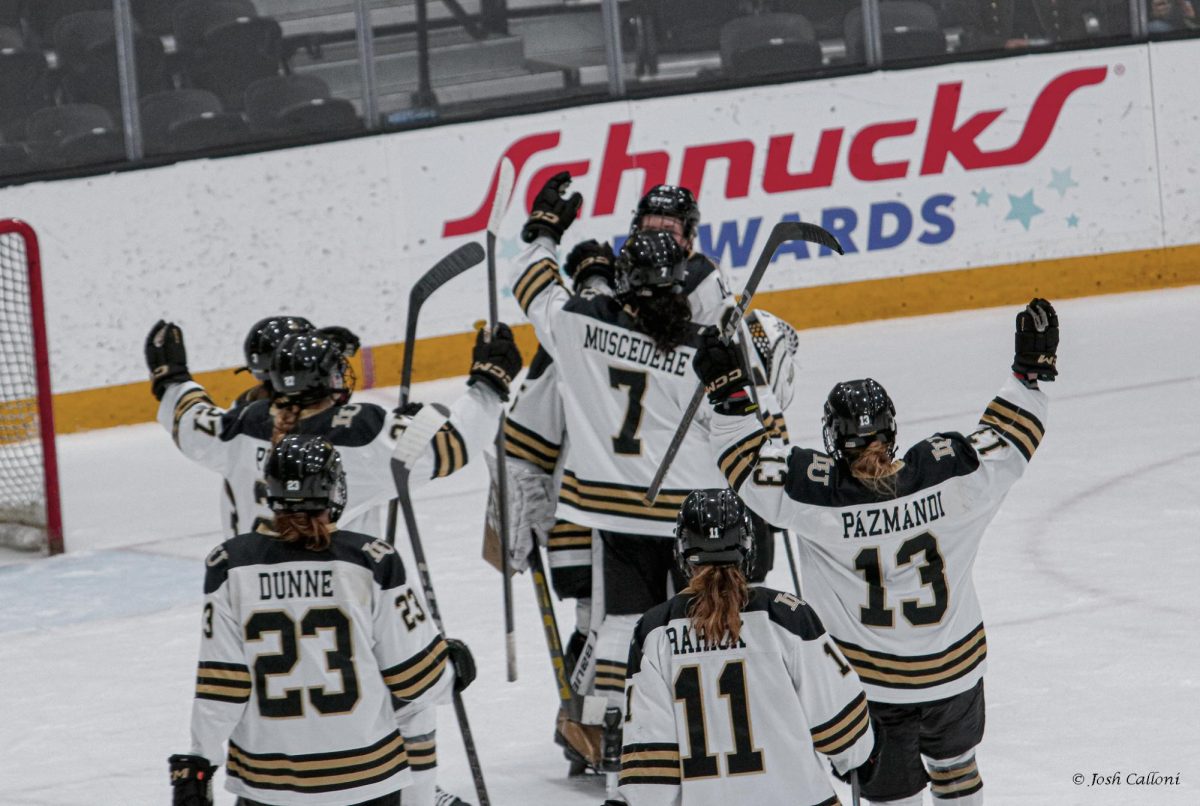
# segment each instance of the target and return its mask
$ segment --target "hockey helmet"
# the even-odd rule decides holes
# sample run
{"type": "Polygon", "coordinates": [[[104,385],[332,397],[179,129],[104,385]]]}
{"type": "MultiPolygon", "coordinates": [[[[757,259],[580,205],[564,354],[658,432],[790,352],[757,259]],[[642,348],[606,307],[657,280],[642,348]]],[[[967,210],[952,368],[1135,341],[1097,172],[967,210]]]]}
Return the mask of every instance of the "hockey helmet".
{"type": "Polygon", "coordinates": [[[272,354],[283,338],[292,333],[312,332],[315,327],[307,318],[279,315],[262,319],[253,325],[244,342],[244,353],[246,367],[257,380],[262,381],[268,380],[272,354]]]}
{"type": "Polygon", "coordinates": [[[676,293],[682,290],[687,270],[687,255],[669,233],[660,231],[635,232],[624,244],[615,262],[616,295],[620,298],[632,296],[641,297],[651,296],[663,291],[676,293]]]}
{"type": "Polygon", "coordinates": [[[831,391],[824,406],[823,423],[823,436],[827,452],[837,461],[846,461],[845,451],[850,450],[861,450],[874,441],[883,440],[889,445],[889,458],[894,457],[896,449],[896,425],[894,404],[884,388],[872,378],[837,383],[831,391]]]}
{"type": "Polygon", "coordinates": [[[754,551],[753,527],[750,515],[740,498],[730,489],[703,489],[689,493],[679,511],[675,531],[675,552],[677,562],[683,575],[690,579],[699,565],[737,565],[745,572],[751,567],[754,551]]]}
{"type": "Polygon", "coordinates": [[[648,215],[657,215],[677,219],[682,223],[684,241],[694,238],[700,219],[700,211],[695,196],[689,189],[674,185],[661,184],[654,187],[642,197],[637,206],[631,225],[631,234],[642,230],[642,218],[648,215]]]}
{"type": "Polygon", "coordinates": [[[285,337],[276,348],[271,360],[269,378],[276,396],[302,406],[345,391],[347,362],[336,344],[331,340],[312,333],[294,333],[285,337]]]}
{"type": "Polygon", "coordinates": [[[344,509],[348,497],[344,471],[339,453],[330,442],[320,436],[300,434],[286,434],[274,447],[266,458],[264,469],[268,505],[273,512],[320,512],[328,509],[331,520],[336,521],[344,509]]]}

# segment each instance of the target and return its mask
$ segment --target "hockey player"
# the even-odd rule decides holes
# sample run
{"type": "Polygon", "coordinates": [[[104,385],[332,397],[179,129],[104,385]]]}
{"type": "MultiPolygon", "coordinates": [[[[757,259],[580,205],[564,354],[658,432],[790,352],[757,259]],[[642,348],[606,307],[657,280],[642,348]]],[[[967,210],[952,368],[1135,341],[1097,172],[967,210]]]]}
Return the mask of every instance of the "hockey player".
{"type": "Polygon", "coordinates": [[[197,681],[191,723],[192,744],[189,754],[169,757],[174,806],[212,806],[212,775],[228,741],[227,789],[238,796],[238,806],[305,804],[361,804],[400,806],[400,789],[411,785],[414,749],[406,746],[407,725],[455,690],[465,689],[475,677],[474,665],[463,643],[441,636],[423,610],[395,550],[384,541],[336,527],[348,494],[340,455],[330,442],[317,436],[293,434],[284,437],[269,452],[263,468],[266,499],[275,516],[271,523],[222,543],[208,556],[197,681]]]}
{"type": "Polygon", "coordinates": [[[1013,375],[989,404],[973,434],[937,433],[912,447],[897,461],[895,408],[881,385],[870,379],[838,383],[827,398],[823,417],[825,452],[794,447],[788,453],[770,445],[760,425],[748,414],[744,379],[732,375],[738,355],[709,332],[694,362],[713,404],[712,443],[720,469],[747,504],[771,522],[791,525],[800,535],[806,595],[861,678],[885,739],[878,776],[862,789],[865,797],[894,806],[916,806],[928,782],[935,802],[971,806],[982,803],[982,782],[974,756],[984,730],[983,676],[987,649],[981,612],[971,574],[982,535],[1015,481],[1021,476],[1042,439],[1048,403],[1038,382],[1055,380],[1059,322],[1051,303],[1036,298],[1017,315],[1013,375]]]}
{"type": "Polygon", "coordinates": [[[512,290],[532,323],[542,346],[555,360],[570,447],[565,460],[556,516],[597,531],[594,541],[593,610],[603,615],[594,644],[586,647],[573,679],[577,692],[593,687],[618,712],[624,703],[625,656],[636,618],[669,595],[674,564],[670,541],[675,515],[687,492],[723,483],[708,461],[703,432],[696,429],[689,436],[655,506],[644,505],[641,500],[696,384],[686,369],[702,325],[717,323],[728,305],[706,305],[697,300],[706,284],[716,283],[715,267],[697,271],[673,236],[661,231],[635,233],[625,244],[614,265],[615,295],[573,296],[562,286],[555,251],[578,208],[579,196],[563,196],[570,177],[564,173],[553,177],[538,195],[521,236],[532,245],[521,257],[512,290]]]}
{"type": "MultiPolygon", "coordinates": [[[[393,458],[410,467],[410,485],[453,474],[482,451],[494,434],[502,400],[507,399],[509,385],[522,363],[510,329],[501,323],[490,340],[484,340],[482,330],[476,340],[467,391],[447,412],[439,407],[412,405],[403,411],[388,412],[373,404],[339,404],[346,360],[337,344],[314,333],[293,333],[284,338],[273,354],[269,378],[277,394],[273,401],[260,400],[227,412],[213,405],[203,388],[191,380],[179,326],[160,321],[152,330],[145,345],[154,394],[161,400],[158,417],[186,457],[220,473],[232,483],[239,521],[256,525],[270,520],[262,477],[263,464],[271,445],[288,433],[320,434],[341,450],[350,490],[342,520],[346,529],[373,535],[381,534],[380,507],[397,494],[392,472],[393,458]]],[[[435,783],[434,714],[429,711],[421,732],[405,738],[424,752],[410,760],[419,781],[405,806],[431,806],[435,783]]]]}
{"type": "Polygon", "coordinates": [[[629,652],[626,713],[618,801],[640,806],[695,806],[837,804],[820,752],[844,778],[857,769],[860,782],[869,780],[875,769],[875,738],[862,685],[808,604],[791,594],[749,585],[744,574],[753,548],[750,519],[741,501],[728,489],[692,491],[679,511],[674,545],[687,587],[672,599],[651,609],[639,620],[629,652]]]}

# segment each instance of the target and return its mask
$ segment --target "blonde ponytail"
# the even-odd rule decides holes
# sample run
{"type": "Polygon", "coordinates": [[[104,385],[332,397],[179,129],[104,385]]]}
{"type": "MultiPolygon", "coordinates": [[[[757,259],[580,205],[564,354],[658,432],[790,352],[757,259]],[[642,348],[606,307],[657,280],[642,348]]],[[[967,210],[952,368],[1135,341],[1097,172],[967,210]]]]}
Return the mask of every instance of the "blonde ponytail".
{"type": "Polygon", "coordinates": [[[880,440],[869,443],[861,452],[851,458],[850,467],[851,474],[873,492],[882,497],[894,497],[897,493],[897,474],[904,463],[893,459],[890,455],[890,443],[880,440]]]}
{"type": "Polygon", "coordinates": [[[695,595],[688,607],[688,614],[696,631],[710,644],[721,644],[727,635],[731,643],[736,644],[740,636],[741,612],[749,600],[749,587],[745,576],[737,565],[706,565],[699,568],[683,592],[695,595]]]}

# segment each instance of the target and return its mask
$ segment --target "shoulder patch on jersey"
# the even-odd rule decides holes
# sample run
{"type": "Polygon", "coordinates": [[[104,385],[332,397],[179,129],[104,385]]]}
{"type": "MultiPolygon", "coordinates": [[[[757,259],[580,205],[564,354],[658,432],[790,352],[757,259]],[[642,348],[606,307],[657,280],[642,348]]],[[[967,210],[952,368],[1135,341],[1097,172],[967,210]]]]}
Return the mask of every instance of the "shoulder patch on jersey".
{"type": "Polygon", "coordinates": [[[372,403],[350,403],[328,409],[310,418],[302,418],[297,425],[297,432],[321,435],[331,442],[335,447],[345,447],[350,448],[366,446],[379,436],[384,427],[387,413],[382,407],[372,403]]]}
{"type": "Polygon", "coordinates": [[[688,259],[683,289],[684,295],[689,295],[696,290],[705,279],[718,270],[716,263],[709,257],[701,253],[695,253],[688,259]]]}
{"type": "Polygon", "coordinates": [[[406,581],[406,575],[402,560],[393,546],[381,539],[377,539],[351,532],[338,532],[342,537],[357,547],[368,560],[368,567],[372,568],[375,581],[382,589],[386,590],[402,586],[406,581]]]}
{"type": "Polygon", "coordinates": [[[229,555],[226,543],[222,543],[213,549],[206,558],[206,570],[204,586],[204,591],[206,595],[213,593],[225,583],[228,577],[229,565],[229,555]]]}
{"type": "Polygon", "coordinates": [[[935,434],[911,447],[904,455],[905,468],[901,473],[901,493],[905,494],[934,486],[957,476],[968,475],[979,467],[979,457],[968,439],[958,432],[935,433],[935,434]]]}
{"type": "Polygon", "coordinates": [[[803,600],[793,594],[764,587],[759,587],[752,590],[751,598],[745,609],[746,612],[756,611],[765,611],[771,621],[804,640],[815,640],[826,633],[823,625],[815,611],[803,600]]]}

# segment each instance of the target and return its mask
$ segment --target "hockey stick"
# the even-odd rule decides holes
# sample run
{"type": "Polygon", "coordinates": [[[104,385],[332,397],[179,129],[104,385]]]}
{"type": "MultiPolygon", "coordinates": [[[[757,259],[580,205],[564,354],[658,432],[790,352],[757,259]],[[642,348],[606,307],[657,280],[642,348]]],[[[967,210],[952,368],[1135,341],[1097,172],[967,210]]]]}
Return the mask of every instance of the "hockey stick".
{"type": "Polygon", "coordinates": [[[530,565],[531,577],[539,610],[541,615],[546,642],[560,699],[564,708],[570,709],[573,698],[573,691],[568,679],[564,652],[555,612],[553,608],[549,585],[540,549],[536,542],[530,553],[530,565]]]}
{"type": "MultiPolygon", "coordinates": [[[[443,258],[418,279],[411,289],[409,297],[399,398],[401,409],[407,404],[410,392],[414,349],[418,317],[421,308],[437,289],[450,280],[483,261],[486,255],[478,243],[470,242],[459,247],[443,258]]],[[[389,502],[386,533],[388,543],[394,545],[396,529],[398,497],[389,502]]],[[[407,497],[407,486],[403,491],[407,497]]]]}
{"type": "MultiPolygon", "coordinates": [[[[508,518],[505,423],[505,414],[502,410],[495,442],[496,458],[496,483],[505,633],[507,680],[514,683],[517,679],[516,650],[512,595],[512,586],[509,561],[510,536],[508,518]]],[[[495,331],[498,321],[498,289],[496,263],[496,244],[498,230],[511,198],[516,171],[510,160],[503,158],[498,169],[496,188],[486,234],[489,307],[489,334],[495,331]]]]}
{"type": "Polygon", "coordinates": [[[861,806],[861,787],[857,769],[851,771],[850,775],[851,789],[851,796],[852,806],[861,806]]]}
{"type": "MultiPolygon", "coordinates": [[[[456,249],[436,264],[414,284],[410,294],[399,400],[401,410],[409,401],[418,314],[423,304],[435,291],[451,279],[483,261],[485,255],[483,249],[474,241],[456,249]]],[[[392,467],[397,489],[397,497],[389,505],[387,536],[389,544],[395,544],[397,500],[402,510],[420,580],[430,613],[440,633],[445,633],[419,533],[408,484],[408,468],[393,460],[392,467]]],[[[460,692],[454,691],[453,703],[480,806],[490,806],[482,771],[465,707],[460,692]]]]}
{"type": "Polygon", "coordinates": [[[791,542],[791,532],[785,529],[780,531],[785,547],[795,590],[796,596],[801,598],[801,589],[798,576],[798,569],[791,542]]]}
{"type": "MultiPolygon", "coordinates": [[[[822,245],[840,254],[845,254],[836,238],[822,227],[806,222],[782,221],[773,227],[741,294],[741,299],[729,316],[723,328],[722,339],[727,344],[732,340],[751,302],[766,269],[780,246],[787,241],[801,240],[822,245]]],[[[652,505],[656,500],[668,471],[704,398],[705,390],[703,384],[697,384],[696,390],[643,499],[647,505],[652,505]]]]}

